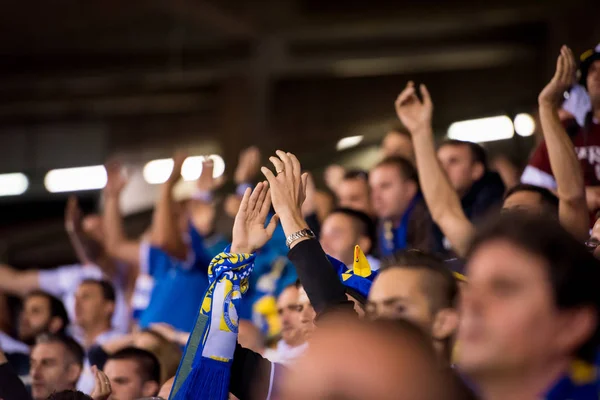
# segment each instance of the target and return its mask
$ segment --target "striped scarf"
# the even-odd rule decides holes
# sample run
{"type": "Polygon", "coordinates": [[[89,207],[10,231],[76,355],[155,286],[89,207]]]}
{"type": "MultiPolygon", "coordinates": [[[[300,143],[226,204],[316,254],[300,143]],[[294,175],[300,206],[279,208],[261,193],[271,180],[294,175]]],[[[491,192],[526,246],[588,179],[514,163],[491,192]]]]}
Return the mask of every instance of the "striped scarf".
{"type": "Polygon", "coordinates": [[[211,261],[208,271],[210,285],[207,290],[195,324],[174,381],[173,388],[169,400],[191,400],[200,399],[223,400],[228,399],[230,371],[238,334],[238,317],[237,312],[242,296],[248,290],[248,278],[253,269],[254,255],[229,253],[229,247],[224,252],[218,255],[211,261]]]}

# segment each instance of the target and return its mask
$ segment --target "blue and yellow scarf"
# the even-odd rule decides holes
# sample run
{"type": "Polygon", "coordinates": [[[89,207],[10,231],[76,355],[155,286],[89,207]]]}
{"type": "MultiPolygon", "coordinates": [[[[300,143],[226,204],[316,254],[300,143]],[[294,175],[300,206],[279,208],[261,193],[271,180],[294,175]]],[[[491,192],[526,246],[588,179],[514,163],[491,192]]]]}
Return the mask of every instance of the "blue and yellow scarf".
{"type": "Polygon", "coordinates": [[[216,256],[211,262],[208,269],[209,285],[177,373],[169,399],[174,400],[191,400],[200,399],[223,400],[228,399],[230,370],[237,340],[239,319],[237,312],[242,296],[248,290],[248,278],[253,268],[254,254],[230,254],[228,249],[216,256]]]}

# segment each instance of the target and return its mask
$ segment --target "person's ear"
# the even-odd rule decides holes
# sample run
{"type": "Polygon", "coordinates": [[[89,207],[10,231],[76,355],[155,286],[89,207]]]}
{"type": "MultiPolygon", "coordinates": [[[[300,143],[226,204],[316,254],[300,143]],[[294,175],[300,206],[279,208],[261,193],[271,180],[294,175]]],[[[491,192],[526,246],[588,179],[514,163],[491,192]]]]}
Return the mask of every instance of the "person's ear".
{"type": "Polygon", "coordinates": [[[475,162],[472,168],[472,170],[471,177],[474,182],[477,181],[482,178],[485,173],[485,169],[484,165],[480,162],[475,162]]]}
{"type": "Polygon", "coordinates": [[[66,372],[66,376],[67,376],[69,382],[77,382],[79,379],[81,375],[82,371],[82,366],[76,363],[71,363],[68,367],[66,372]]]}
{"type": "Polygon", "coordinates": [[[446,308],[437,312],[434,318],[432,329],[432,335],[434,339],[439,340],[444,340],[454,335],[458,327],[458,322],[459,322],[457,310],[452,308],[446,308]]]}
{"type": "Polygon", "coordinates": [[[142,394],[144,397],[148,397],[155,396],[158,394],[160,387],[157,381],[145,381],[147,382],[143,383],[142,390],[142,394]]]}
{"type": "Polygon", "coordinates": [[[108,301],[105,307],[105,311],[107,314],[112,316],[114,314],[115,310],[115,302],[110,301],[109,303],[108,301]]]}
{"type": "Polygon", "coordinates": [[[372,249],[372,240],[367,236],[361,235],[358,240],[358,243],[357,243],[365,255],[370,253],[372,249]]]}
{"type": "Polygon", "coordinates": [[[407,192],[410,196],[410,198],[414,198],[418,192],[418,187],[417,183],[411,180],[408,180],[406,181],[407,185],[407,192]]]}
{"type": "Polygon", "coordinates": [[[562,312],[562,323],[558,328],[555,337],[555,348],[567,353],[572,353],[590,338],[595,332],[598,321],[595,311],[592,307],[581,307],[576,309],[562,312]]]}
{"type": "Polygon", "coordinates": [[[48,331],[53,334],[57,333],[62,329],[66,328],[63,321],[58,317],[52,317],[49,322],[48,327],[48,331]]]}

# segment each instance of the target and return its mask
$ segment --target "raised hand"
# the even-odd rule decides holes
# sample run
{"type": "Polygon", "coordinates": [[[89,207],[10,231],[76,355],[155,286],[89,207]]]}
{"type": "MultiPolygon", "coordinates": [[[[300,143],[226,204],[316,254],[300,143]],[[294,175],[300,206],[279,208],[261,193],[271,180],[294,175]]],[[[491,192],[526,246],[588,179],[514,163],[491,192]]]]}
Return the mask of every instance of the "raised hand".
{"type": "Polygon", "coordinates": [[[246,149],[241,152],[239,160],[234,176],[234,180],[236,184],[248,183],[254,180],[259,171],[260,165],[260,151],[257,147],[253,146],[246,149]]]}
{"type": "Polygon", "coordinates": [[[107,174],[107,182],[104,191],[105,195],[112,196],[119,196],[121,192],[126,185],[127,181],[125,174],[123,173],[123,169],[121,164],[117,162],[109,162],[105,167],[107,174]]]}
{"type": "Polygon", "coordinates": [[[92,366],[92,372],[95,377],[95,384],[91,397],[95,400],[107,400],[110,396],[112,392],[110,381],[106,375],[95,366],[92,366]]]}
{"type": "Polygon", "coordinates": [[[80,207],[79,209],[78,201],[76,196],[70,196],[68,199],[66,208],[65,213],[65,228],[68,233],[74,233],[78,229],[80,229],[82,221],[82,213],[80,207]]]}
{"type": "Polygon", "coordinates": [[[166,183],[171,186],[173,186],[179,182],[181,178],[181,174],[183,165],[187,157],[187,153],[183,151],[177,151],[174,156],[173,159],[174,162],[172,171],[166,183]]]}
{"type": "Polygon", "coordinates": [[[204,192],[212,192],[220,187],[224,182],[223,176],[216,178],[213,177],[214,173],[214,163],[212,159],[208,159],[203,162],[202,171],[200,176],[196,182],[197,189],[204,192]]]}
{"type": "Polygon", "coordinates": [[[235,219],[232,234],[232,240],[231,253],[252,253],[264,246],[272,236],[277,225],[278,218],[275,214],[265,228],[265,224],[271,205],[271,198],[268,187],[266,183],[259,182],[253,190],[248,188],[244,194],[240,207],[235,219]]]}
{"type": "Polygon", "coordinates": [[[568,90],[575,82],[576,78],[577,65],[571,49],[566,46],[562,46],[557,62],[555,74],[551,80],[542,91],[538,98],[539,105],[545,105],[557,107],[562,99],[564,92],[568,90]]]}
{"type": "Polygon", "coordinates": [[[306,191],[308,174],[301,174],[301,165],[295,155],[278,150],[276,153],[278,157],[270,157],[269,159],[275,167],[276,175],[273,174],[270,169],[263,167],[260,169],[267,179],[271,190],[271,196],[275,212],[282,218],[292,216],[302,218],[301,208],[306,197],[306,191]]]}
{"type": "Polygon", "coordinates": [[[421,84],[419,88],[423,101],[419,100],[414,83],[410,81],[398,97],[395,103],[395,107],[397,115],[400,120],[409,131],[413,135],[431,127],[431,123],[433,108],[433,104],[428,91],[425,85],[421,84]]]}

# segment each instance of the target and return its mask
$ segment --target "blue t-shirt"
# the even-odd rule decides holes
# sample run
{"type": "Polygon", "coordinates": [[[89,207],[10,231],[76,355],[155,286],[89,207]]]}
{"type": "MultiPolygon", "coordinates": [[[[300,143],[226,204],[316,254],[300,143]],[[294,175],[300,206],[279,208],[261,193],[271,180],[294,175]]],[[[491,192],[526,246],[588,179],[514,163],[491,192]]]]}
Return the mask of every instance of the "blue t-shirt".
{"type": "Polygon", "coordinates": [[[154,323],[162,322],[170,324],[178,330],[186,332],[191,332],[208,284],[207,268],[211,260],[226,247],[227,243],[222,239],[213,240],[209,243],[190,225],[190,254],[187,261],[182,261],[172,257],[161,249],[150,245],[146,243],[141,246],[140,264],[142,273],[148,274],[153,280],[154,284],[149,302],[146,308],[142,310],[139,319],[140,328],[145,328],[154,323]]]}

